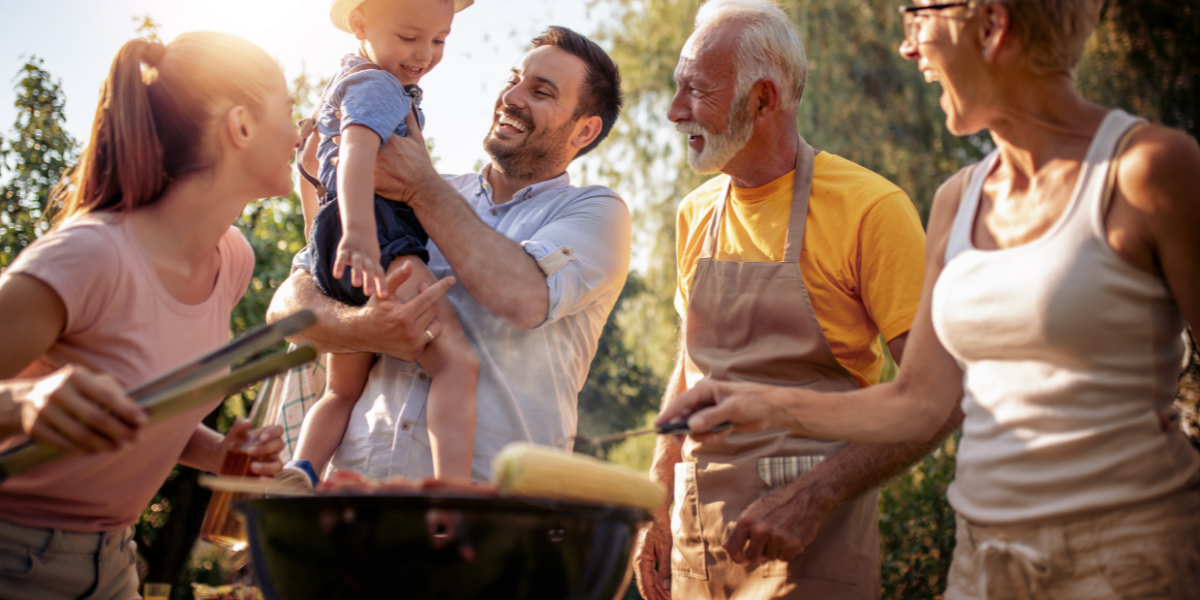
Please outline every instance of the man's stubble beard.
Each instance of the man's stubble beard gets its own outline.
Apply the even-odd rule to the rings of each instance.
[[[539,128],[535,128],[525,134],[525,139],[514,146],[505,146],[500,140],[493,137],[493,130],[489,130],[484,141],[484,147],[495,165],[501,172],[512,178],[526,180],[537,178],[542,179],[558,173],[546,173],[556,169],[561,160],[561,156],[555,156],[555,152],[562,152],[573,131],[575,121],[569,120],[556,129],[539,134]],[[513,111],[510,115],[526,123],[533,122],[525,115]],[[497,126],[494,122],[493,129]]]
[[[694,122],[685,122],[677,124],[677,130],[689,135],[704,135],[704,148],[698,152],[689,146],[687,150],[688,165],[699,174],[711,174],[719,171],[744,148],[753,135],[752,117],[749,105],[749,89],[737,94],[728,114],[726,132],[719,134],[713,133],[703,126]]]

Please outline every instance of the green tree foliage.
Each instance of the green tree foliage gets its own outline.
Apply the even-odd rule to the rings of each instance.
[[[661,384],[650,368],[633,360],[634,355],[621,329],[618,319],[626,302],[645,293],[645,287],[637,273],[631,272],[599,339],[597,352],[591,364],[585,384],[579,395],[579,433],[585,435],[600,435],[632,429],[641,425],[646,415],[657,409],[661,395]],[[576,451],[606,457],[614,447],[593,447],[577,442]]]
[[[17,118],[11,132],[0,140],[0,200],[0,268],[8,265],[20,251],[48,229],[47,208],[50,204],[51,190],[60,182],[77,153],[77,143],[65,130],[65,98],[59,81],[53,79],[43,67],[43,60],[33,56],[22,66],[15,80]]]
[[[145,15],[132,17],[132,21],[136,24],[135,30],[140,38],[150,42],[160,42],[162,41],[159,35],[161,28],[161,24],[154,20],[149,14]]]
[[[946,501],[946,490],[953,479],[958,435],[955,435],[906,473],[899,476],[881,488],[878,507],[879,514],[882,597],[891,599],[906,598],[929,600],[941,598],[946,585],[946,574],[954,546],[955,514]]]
[[[1176,2],[1169,0],[1116,0],[1108,3],[1100,23],[1078,68],[1077,81],[1085,95],[1102,104],[1120,107],[1165,125],[1183,130],[1193,137],[1200,137],[1200,46],[1195,41],[1200,38],[1200,6],[1193,2]]]
[[[612,7],[613,23],[600,26],[593,37],[606,46],[614,61],[621,67],[626,107],[601,151],[600,179],[628,200],[635,213],[633,264],[638,265],[643,291],[625,301],[616,318],[623,331],[628,332],[633,361],[648,366],[660,382],[666,383],[672,370],[677,339],[677,317],[673,302],[676,282],[675,251],[675,210],[680,199],[706,179],[687,168],[685,146],[665,116],[674,90],[673,73],[678,53],[691,31],[690,23],[699,4],[698,0],[605,0]]]

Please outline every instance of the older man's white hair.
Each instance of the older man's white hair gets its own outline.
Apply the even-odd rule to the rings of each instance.
[[[754,84],[764,79],[773,79],[780,88],[781,102],[783,110],[797,110],[806,81],[807,68],[804,50],[798,31],[787,15],[776,3],[769,0],[710,0],[698,10],[695,25],[696,30],[728,23],[743,25],[734,59],[737,71],[736,96],[740,99],[747,95]]]

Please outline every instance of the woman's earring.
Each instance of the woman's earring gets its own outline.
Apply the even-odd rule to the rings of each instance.
[[[988,51],[986,48],[982,50],[982,58],[985,60],[989,59],[988,58]]]

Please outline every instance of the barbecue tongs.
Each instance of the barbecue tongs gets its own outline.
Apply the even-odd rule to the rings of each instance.
[[[687,435],[693,433],[685,420],[655,427],[600,436],[591,436],[578,434],[570,437],[569,440],[579,441],[592,446],[597,446],[634,437],[653,433],[661,435]],[[729,427],[734,423],[727,421],[714,426],[704,433],[718,432]]]
[[[223,377],[213,379],[210,375],[239,361],[249,358],[274,346],[289,336],[308,328],[316,321],[312,311],[302,310],[274,323],[255,329],[215,351],[127,392],[128,397],[149,410],[151,425],[237,392],[261,380],[314,360],[317,352],[308,347],[277,353],[238,368]],[[43,442],[29,440],[0,453],[0,485],[7,479],[66,456],[64,451]]]

